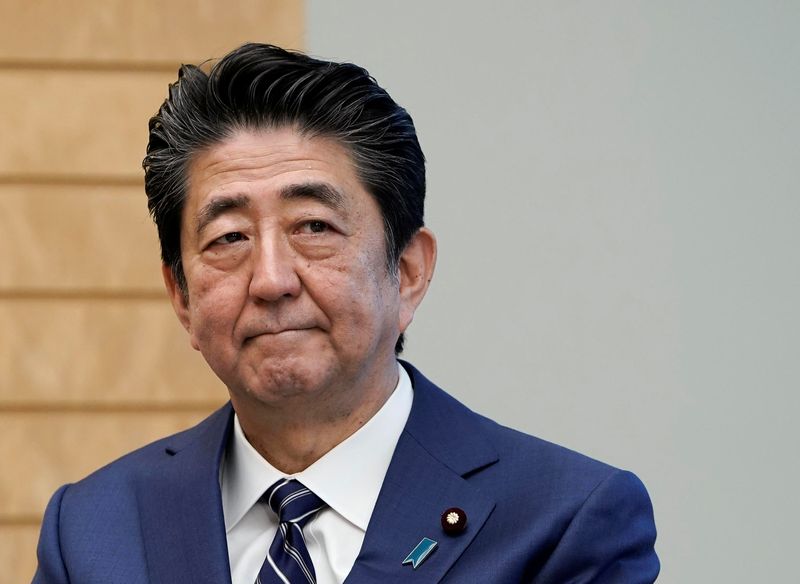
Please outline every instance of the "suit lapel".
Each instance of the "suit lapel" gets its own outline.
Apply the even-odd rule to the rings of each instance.
[[[414,401],[407,425],[399,441],[369,524],[361,551],[351,572],[346,580],[346,584],[405,582],[439,582],[471,542],[496,505],[490,494],[481,492],[463,478],[466,474],[494,463],[497,459],[496,451],[483,437],[478,417],[433,385],[411,366],[403,363],[410,373],[414,387]],[[465,510],[468,520],[466,529],[458,535],[446,535],[441,526],[441,513],[452,506]],[[401,563],[424,537],[438,542],[435,551],[416,568]]]
[[[175,437],[171,442],[166,444],[163,458],[149,469],[137,486],[137,493],[150,582],[168,584],[212,584],[230,583],[231,579],[219,483],[219,471],[221,459],[231,427],[232,411],[229,404],[196,427]]]
[[[483,438],[482,419],[436,387],[409,364],[403,363],[411,377],[414,388],[414,401],[409,419],[399,441],[374,510],[361,551],[345,583],[354,584],[405,582],[439,582],[468,546],[491,513],[495,504],[491,494],[480,491],[463,478],[497,461],[496,450]],[[222,584],[231,582],[218,472],[232,424],[232,408],[226,405],[198,426],[171,439],[161,460],[149,465],[138,481],[136,488],[150,581],[154,584]],[[464,532],[452,536],[444,533],[440,521],[442,512],[449,507],[459,507],[467,513],[468,522]],[[436,550],[415,569],[401,562],[425,536],[437,542]]]

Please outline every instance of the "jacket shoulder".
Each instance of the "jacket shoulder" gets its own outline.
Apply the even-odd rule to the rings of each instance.
[[[78,481],[70,485],[64,494],[64,503],[70,502],[88,495],[87,501],[97,500],[97,495],[102,495],[112,489],[118,492],[126,490],[136,480],[158,472],[160,463],[197,441],[206,438],[211,434],[219,434],[221,428],[225,427],[232,414],[230,404],[226,404],[192,427],[152,442],[134,450],[105,465]]]
[[[659,563],[654,548],[656,532],[652,506],[645,487],[635,475],[570,449],[504,426],[473,411],[433,384],[412,368],[415,392],[415,407],[409,420],[410,432],[427,450],[478,490],[494,499],[494,509],[473,543],[450,574],[450,581],[466,581],[469,576],[485,568],[487,558],[503,557],[504,581],[519,581],[549,584],[590,581],[600,583],[624,582],[651,583],[659,572]]]
[[[554,482],[567,481],[574,483],[585,483],[585,488],[591,488],[621,469],[576,451],[541,438],[502,425],[488,418],[475,414],[479,419],[486,436],[497,449],[504,466],[518,469],[523,473],[535,473],[539,478]]]

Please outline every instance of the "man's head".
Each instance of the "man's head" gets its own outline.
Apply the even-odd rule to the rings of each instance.
[[[222,59],[207,74],[195,67],[183,67],[164,104],[150,123],[150,140],[144,164],[149,205],[157,224],[162,247],[163,272],[172,303],[192,342],[229,390],[236,412],[253,412],[261,406],[295,412],[287,420],[297,420],[298,413],[337,418],[372,412],[386,398],[397,375],[395,355],[432,276],[436,253],[435,239],[423,225],[424,161],[410,117],[363,70],[353,65],[328,63],[266,45],[245,45]]]
[[[195,66],[182,66],[177,82],[170,87],[169,97],[151,120],[147,155],[143,162],[148,205],[157,225],[164,264],[168,266],[181,291],[186,295],[187,289],[181,251],[181,222],[188,189],[188,172],[190,164],[197,155],[242,130],[273,130],[290,127],[303,136],[331,138],[345,148],[352,160],[357,177],[376,202],[382,215],[388,269],[395,274],[401,253],[423,223],[425,184],[424,158],[410,116],[359,66],[322,61],[267,45],[246,44],[217,62],[208,74]],[[397,340],[396,351],[402,350],[402,334]]]

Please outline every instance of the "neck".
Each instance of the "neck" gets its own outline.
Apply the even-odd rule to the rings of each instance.
[[[360,390],[352,386],[325,392],[335,398],[316,395],[299,403],[276,404],[272,403],[266,404],[257,400],[231,396],[232,402],[247,440],[272,466],[286,474],[295,474],[304,470],[367,423],[388,400],[397,384],[397,366],[393,364],[392,368],[375,381]]]

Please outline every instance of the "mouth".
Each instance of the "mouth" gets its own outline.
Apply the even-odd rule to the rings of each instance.
[[[246,344],[256,339],[263,338],[270,339],[268,338],[289,337],[311,330],[316,327],[299,327],[265,330],[246,336],[243,343]]]

